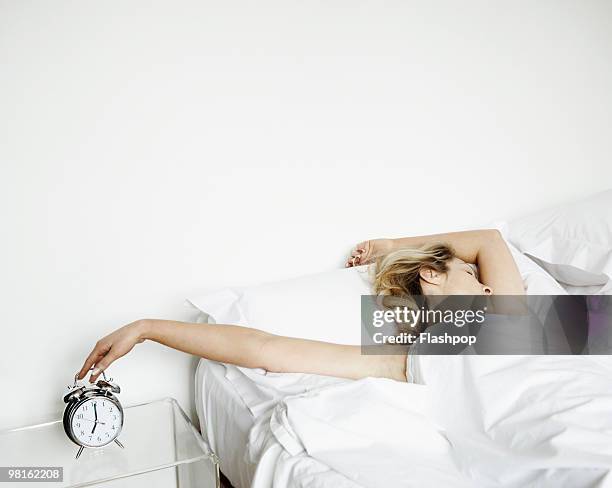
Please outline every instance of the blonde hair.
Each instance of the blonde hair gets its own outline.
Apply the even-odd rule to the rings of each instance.
[[[394,251],[377,259],[373,281],[373,287],[376,294],[389,296],[404,297],[423,294],[420,282],[420,271],[424,268],[430,268],[443,274],[448,271],[448,262],[456,256],[451,246],[441,243],[423,245],[418,248],[405,248]]]
[[[424,294],[420,282],[420,273],[422,269],[429,268],[443,274],[448,271],[448,264],[455,256],[454,250],[448,245],[443,243],[426,244],[417,248],[405,248],[394,251],[377,259],[373,272],[373,289],[376,294],[381,296],[381,304],[386,308],[406,307],[418,309],[425,304],[423,300],[414,299],[418,296]],[[418,333],[424,331],[426,327],[424,323],[412,324],[412,331]],[[406,324],[398,323],[399,331],[407,331]]]

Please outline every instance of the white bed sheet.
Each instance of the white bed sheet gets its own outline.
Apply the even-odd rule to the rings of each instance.
[[[236,488],[250,488],[256,466],[249,463],[246,455],[248,447],[249,432],[254,424],[255,419],[232,384],[226,377],[226,365],[201,358],[195,376],[195,402],[202,435],[219,458],[221,470],[224,474]]]

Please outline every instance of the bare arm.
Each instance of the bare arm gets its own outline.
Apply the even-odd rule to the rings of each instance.
[[[371,376],[389,378],[405,382],[405,355],[362,355],[360,346],[348,346],[273,335],[256,329],[231,325],[197,324],[166,320],[144,319],[122,327],[99,341],[86,360],[77,376],[81,380],[94,364],[97,370],[93,371],[90,381],[95,381],[101,372],[117,359],[131,350],[134,345],[148,339],[184,352],[216,361],[252,368],[260,368],[274,372],[301,372],[355,379]]]
[[[466,262],[475,264],[479,267],[479,272],[482,283],[491,287],[499,295],[524,294],[523,282],[515,262],[500,232],[494,229],[475,230],[417,237],[402,238],[393,240],[394,249],[405,247],[419,246],[431,242],[446,242],[454,249],[457,256]]]
[[[442,242],[451,246],[459,258],[466,262],[478,265],[481,282],[491,287],[497,295],[525,294],[521,277],[512,255],[499,231],[494,229],[484,229],[431,235],[390,239],[379,239],[358,244],[351,255],[358,260],[355,264],[365,264],[377,257],[405,247],[419,247],[426,244]],[[351,258],[347,264],[352,265]],[[357,251],[361,248],[362,252]]]

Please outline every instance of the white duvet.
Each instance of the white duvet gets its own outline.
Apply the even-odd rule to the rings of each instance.
[[[370,378],[327,387],[283,399],[251,431],[251,455],[262,464],[252,486],[325,487],[499,486],[510,487],[543,486],[596,487],[612,486],[612,360],[603,356],[492,357],[482,356],[421,356],[421,369],[427,385],[404,384],[390,380]]]

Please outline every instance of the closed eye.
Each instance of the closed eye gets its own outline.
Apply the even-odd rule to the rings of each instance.
[[[469,265],[465,268],[466,272],[476,278],[478,278],[477,275],[475,268]]]

